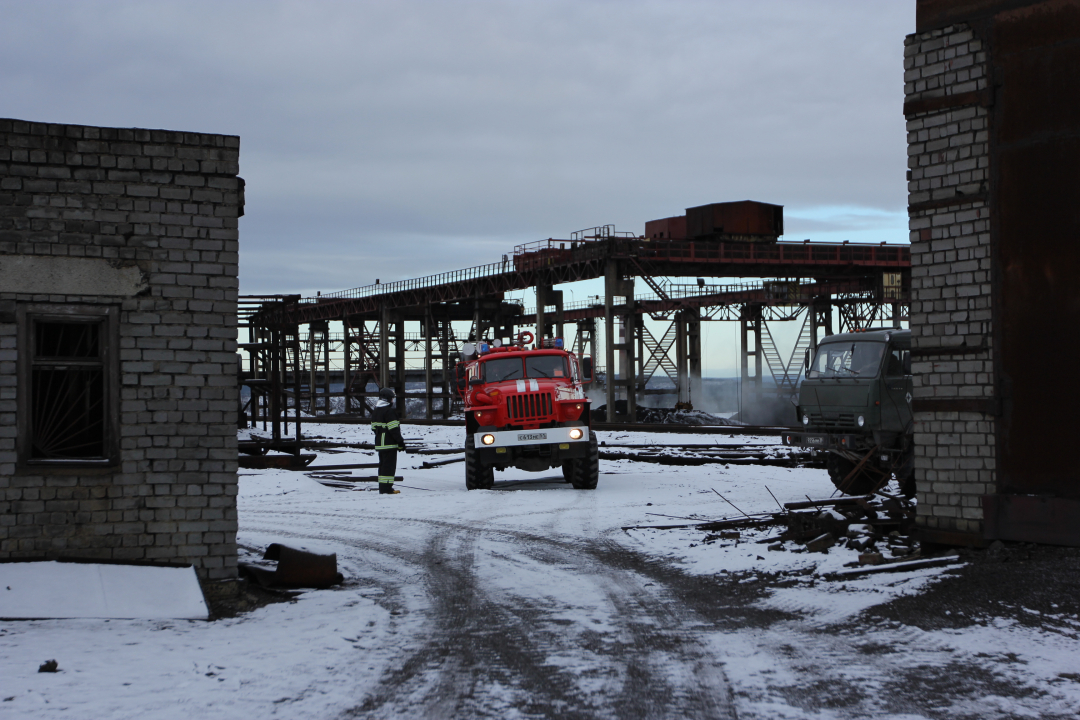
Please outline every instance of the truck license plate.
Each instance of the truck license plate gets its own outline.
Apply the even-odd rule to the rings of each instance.
[[[547,433],[519,433],[516,438],[520,441],[547,440]]]

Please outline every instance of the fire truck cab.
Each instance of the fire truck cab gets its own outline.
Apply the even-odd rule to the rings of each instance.
[[[584,385],[592,381],[591,357],[579,358],[563,349],[562,338],[547,339],[530,348],[532,333],[520,333],[515,344],[506,346],[481,342],[467,345],[462,352],[464,364],[458,385],[465,407],[466,425],[466,485],[468,489],[490,489],[494,481],[494,471],[514,467],[535,473],[560,466],[565,481],[580,489],[595,489],[598,479],[598,455],[596,435],[590,429],[590,402],[584,393]]]

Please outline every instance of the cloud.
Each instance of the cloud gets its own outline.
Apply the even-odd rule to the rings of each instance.
[[[895,214],[906,206],[902,64],[903,36],[914,28],[914,3],[783,0],[708,2],[431,1],[369,2],[56,2],[0,2],[0,87],[7,115],[31,120],[219,132],[241,135],[241,170],[248,183],[248,213],[242,221],[242,288],[246,293],[332,290],[382,277],[409,277],[495,261],[515,244],[606,223],[641,233],[645,221],[709,202],[752,198],[802,209],[846,207]],[[830,232],[819,218],[788,224],[805,232]],[[872,231],[862,220],[831,220],[855,232]]]

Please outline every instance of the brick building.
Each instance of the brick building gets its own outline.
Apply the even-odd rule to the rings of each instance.
[[[236,577],[236,357],[238,217],[243,214],[243,182],[238,176],[239,137],[207,134],[62,125],[0,120],[0,559],[69,557],[191,563],[205,582]]]
[[[1080,212],[1080,186],[1075,177],[1080,158],[1080,0],[918,0],[917,31],[905,40],[905,103],[909,148],[909,210],[912,250],[912,311],[916,473],[919,495],[918,521],[927,540],[951,543],[974,543],[996,538],[1080,545],[1080,470],[1069,450],[1079,427],[1080,390],[1073,378],[1080,348]]]

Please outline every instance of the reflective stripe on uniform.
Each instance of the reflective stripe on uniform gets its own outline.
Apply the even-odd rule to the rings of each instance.
[[[377,450],[395,450],[399,449],[399,445],[376,445],[375,448]]]
[[[378,483],[387,483],[392,484],[395,480],[394,476],[378,476]]]

